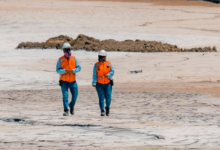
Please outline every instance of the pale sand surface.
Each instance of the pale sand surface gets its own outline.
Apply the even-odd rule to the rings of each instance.
[[[169,150],[188,149],[219,149],[220,143],[219,121],[220,116],[219,107],[220,86],[219,81],[219,62],[220,53],[142,53],[108,52],[108,59],[112,62],[116,72],[114,78],[115,83],[113,94],[111,113],[111,117],[100,117],[96,91],[91,87],[93,66],[97,59],[97,52],[87,52],[82,50],[73,52],[78,59],[83,69],[77,76],[79,87],[79,96],[76,107],[76,116],[62,117],[62,107],[61,92],[58,85],[58,76],[55,71],[56,60],[62,55],[62,51],[56,50],[14,50],[18,43],[25,41],[36,41],[41,42],[53,36],[63,34],[75,37],[81,33],[101,39],[110,39],[123,40],[130,39],[153,40],[171,43],[181,47],[214,46],[219,50],[220,46],[219,26],[220,22],[219,8],[215,7],[177,6],[165,6],[143,3],[103,2],[59,0],[0,0],[0,84],[0,147],[4,149],[10,149],[14,148],[25,149],[93,149],[133,149],[165,149]],[[137,74],[129,74],[134,70],[141,70],[144,72]],[[20,122],[13,122],[15,118],[24,119]],[[80,126],[90,124],[91,126]]]
[[[217,46],[218,50],[220,46],[219,26],[220,22],[219,12],[219,8],[212,7],[156,6],[146,3],[95,2],[63,1],[53,1],[49,0],[43,1],[37,0],[29,1],[25,0],[17,1],[9,0],[7,1],[0,1],[0,53],[1,57],[0,62],[0,69],[3,70],[0,76],[1,85],[0,89],[54,88],[57,83],[58,77],[55,71],[55,65],[58,58],[62,55],[62,51],[48,50],[14,50],[18,43],[25,41],[37,41],[41,42],[51,37],[63,34],[75,37],[81,33],[101,39],[110,39],[123,40],[130,39],[153,40],[171,43],[183,47],[208,46]],[[219,53],[119,53],[111,52],[108,58],[114,64],[116,72],[115,81],[122,83],[130,81],[137,82],[137,80],[150,82],[175,81],[214,81],[218,80],[220,66],[216,65],[219,61]],[[78,76],[79,85],[87,85],[91,84],[91,80],[93,64],[97,61],[97,53],[78,51],[73,53],[79,60],[82,66],[83,70]],[[131,70],[143,70],[143,74],[131,75],[126,74]],[[13,9],[21,6],[26,9]],[[10,59],[7,58],[10,54]],[[6,10],[1,8],[7,8]]]
[[[1,91],[0,96],[1,100],[0,139],[0,146],[5,148],[10,147],[98,147],[109,147],[153,145],[169,147],[189,148],[210,147],[218,147],[220,143],[218,139],[220,135],[219,129],[220,113],[219,109],[220,105],[219,98],[209,94],[194,92],[162,91],[138,91],[118,90],[116,89],[113,91],[111,117],[100,117],[98,102],[98,98],[95,89],[83,86],[79,87],[79,95],[75,115],[67,117],[61,116],[62,110],[61,94],[60,90],[19,90]],[[24,120],[17,122],[12,120],[16,118]],[[133,84],[126,84],[127,88],[133,86]]]

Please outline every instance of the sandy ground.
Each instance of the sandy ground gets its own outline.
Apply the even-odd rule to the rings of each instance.
[[[220,113],[219,109],[220,105],[219,98],[206,94],[194,92],[162,91],[134,91],[114,90],[112,100],[111,117],[100,117],[98,102],[95,89],[83,86],[80,89],[75,116],[63,117],[61,114],[62,106],[60,90],[30,90],[20,91],[22,90],[1,91],[1,117],[0,121],[1,125],[0,142],[0,147],[109,147],[154,145],[158,145],[168,147],[190,148],[209,147],[219,147],[220,143],[218,139],[220,135],[219,129],[220,117]],[[134,84],[127,84],[126,87],[132,87]]]
[[[48,50],[17,50],[13,49],[22,41],[37,41],[41,42],[51,37],[63,34],[75,37],[81,33],[101,39],[112,39],[121,40],[132,39],[153,40],[175,44],[181,47],[214,46],[219,50],[220,46],[219,27],[220,20],[219,13],[219,8],[215,7],[163,6],[156,6],[146,3],[95,2],[63,1],[46,1],[34,0],[30,2],[26,0],[16,1],[0,1],[0,50],[1,48],[0,70],[6,70],[1,72],[0,80],[2,83],[0,89],[54,88],[57,84],[58,77],[55,71],[55,65],[58,58],[62,55],[62,51]],[[137,82],[137,80],[149,82],[178,81],[182,82],[203,81],[209,81],[216,82],[219,78],[219,69],[218,65],[219,57],[219,53],[149,53],[145,54],[137,53],[109,53],[109,59],[114,65],[116,70],[115,81],[118,83]],[[77,51],[73,53],[79,60],[84,70],[78,75],[78,81],[80,85],[88,85],[91,83],[92,69],[93,65],[97,60],[97,53],[81,51]],[[143,74],[132,75],[128,75],[128,72],[133,70],[143,70]],[[10,54],[10,59],[7,58]]]
[[[220,72],[219,61],[220,53],[138,53],[112,52],[108,53],[108,58],[112,63],[116,72],[114,78],[115,83],[113,94],[111,113],[111,117],[100,117],[96,92],[91,86],[93,65],[97,60],[97,52],[76,51],[72,52],[78,59],[83,69],[77,76],[77,81],[79,85],[79,97],[77,103],[75,116],[62,117],[61,93],[58,84],[58,76],[55,71],[56,60],[62,55],[62,51],[56,50],[15,50],[16,45],[23,41],[32,41],[41,42],[51,37],[62,34],[76,37],[79,33],[102,39],[113,39],[120,40],[133,39],[153,40],[175,44],[181,47],[214,46],[220,49],[220,40],[219,31],[220,15],[218,6],[204,2],[198,2],[199,7],[184,1],[182,6],[167,5],[172,1],[167,1],[163,4],[153,1],[156,5],[149,3],[136,3],[93,1],[47,0],[0,0],[0,84],[0,149],[7,149],[90,149],[113,149],[131,150],[149,149],[153,150],[160,149],[172,150],[195,149],[201,150],[206,149],[219,149],[220,143],[219,120]],[[134,70],[142,70],[142,73],[129,73]]]

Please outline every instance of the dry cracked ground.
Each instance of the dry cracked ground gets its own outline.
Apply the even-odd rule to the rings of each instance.
[[[181,149],[190,148],[201,149],[207,147],[215,148],[220,146],[219,138],[220,134],[219,128],[220,122],[220,104],[218,98],[206,93],[181,91],[164,91],[136,90],[120,89],[117,85],[113,92],[111,111],[111,117],[101,117],[98,105],[98,98],[95,89],[85,86],[81,86],[79,90],[79,95],[74,116],[70,116],[66,117],[62,116],[62,96],[60,90],[20,90],[0,91],[0,112],[1,116],[0,121],[0,145],[3,149],[8,147],[13,148],[59,148],[86,148],[91,149],[100,147],[104,148],[113,147],[121,149],[125,148],[142,149],[150,148],[154,149]]]
[[[62,99],[61,92],[57,87],[58,76],[55,71],[55,66],[58,58],[64,54],[60,51],[54,50],[15,50],[16,46],[23,41],[42,42],[51,37],[59,35],[67,35],[75,38],[78,34],[83,34],[97,38],[101,40],[110,39],[121,41],[128,39],[154,40],[173,44],[183,48],[216,46],[218,51],[220,47],[220,32],[219,28],[220,20],[219,7],[173,6],[153,5],[149,3],[125,3],[120,2],[56,0],[0,0],[0,91],[0,149],[45,149],[49,150],[53,149],[94,150],[98,149],[135,150],[214,150],[219,150],[220,143],[219,118],[220,95],[219,74],[219,53],[138,53],[108,53],[108,59],[113,63],[116,73],[114,77],[115,83],[110,117],[100,117],[97,94],[94,88],[82,85],[91,85],[92,68],[97,59],[97,52],[75,51],[73,53],[81,63],[83,69],[77,78],[79,86],[79,96],[76,106],[76,112],[74,116],[62,117]],[[129,74],[129,71],[142,70],[142,73],[134,74]],[[199,82],[199,86],[190,82]],[[164,81],[170,84],[162,85]],[[204,2],[201,6],[206,6]]]

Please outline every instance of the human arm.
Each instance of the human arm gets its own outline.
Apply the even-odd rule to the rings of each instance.
[[[77,59],[75,57],[76,64],[76,68],[71,71],[74,73],[76,73],[81,71],[81,67]]]
[[[93,70],[93,81],[92,84],[94,88],[96,86],[97,78],[96,68],[96,64],[95,63]]]
[[[111,79],[113,77],[114,73],[114,69],[112,64],[110,65],[111,69],[110,71],[107,75],[107,78]]]
[[[60,59],[58,59],[56,67],[56,72],[59,74],[63,74],[67,71],[66,70],[61,68],[61,63]]]

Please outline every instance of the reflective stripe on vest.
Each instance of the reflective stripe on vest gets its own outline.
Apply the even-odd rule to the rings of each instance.
[[[61,58],[60,56],[61,68],[64,69],[70,69],[72,70],[76,68],[76,60],[74,56],[70,56],[69,60],[67,60],[63,55]],[[76,80],[75,75],[75,73],[71,72],[73,73],[67,73],[69,74],[65,73],[60,75],[60,80],[70,82],[74,82]]]
[[[111,81],[109,79],[104,76],[106,75],[110,72],[111,68],[111,63],[108,61],[103,62],[105,63],[99,62],[97,62],[96,65],[97,82],[98,83],[103,84],[107,84]]]

